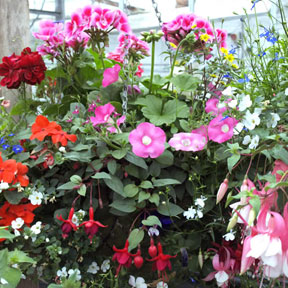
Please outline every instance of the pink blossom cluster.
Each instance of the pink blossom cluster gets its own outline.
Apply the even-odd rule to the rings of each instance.
[[[214,30],[210,22],[207,20],[197,16],[194,14],[180,14],[175,19],[170,22],[163,23],[162,29],[165,39],[170,42],[177,46],[180,42],[182,40],[191,32],[195,34],[196,40],[198,40],[202,34],[207,34],[209,37],[208,43],[212,43],[213,41],[217,41],[220,47],[227,47],[226,41],[227,35],[226,31],[219,29]]]

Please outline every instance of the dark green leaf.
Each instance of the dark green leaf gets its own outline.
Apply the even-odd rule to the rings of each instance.
[[[112,207],[120,211],[127,213],[131,213],[135,211],[136,209],[135,201],[134,200],[130,200],[124,199],[122,200],[116,200],[111,203],[113,204],[110,204],[110,207]]]
[[[162,223],[160,221],[158,217],[154,216],[149,216],[146,220],[142,220],[142,224],[148,226],[152,226],[157,225],[161,227],[162,227]]]
[[[164,186],[173,185],[181,184],[178,180],[174,179],[155,179],[157,180],[153,180],[153,183],[154,187],[160,187]]]
[[[153,193],[150,197],[149,200],[150,202],[156,204],[154,205],[159,206],[160,198],[158,194],[157,193]]]
[[[133,153],[129,151],[125,157],[126,160],[131,163],[146,170],[147,168],[148,170],[148,167],[145,161],[141,158],[137,156]]]
[[[3,194],[6,200],[10,203],[15,205],[20,203],[20,202],[25,196],[25,194],[23,192],[19,193],[20,192],[13,190],[15,191],[4,191]]]
[[[111,179],[111,177],[108,173],[104,172],[99,172],[94,175],[90,177],[92,178],[95,179]]]
[[[75,185],[76,186],[75,184],[71,182],[68,182],[64,184],[59,186],[58,188],[57,186],[57,190],[70,190],[74,189]]]
[[[234,166],[239,160],[241,156],[238,154],[234,154],[228,158],[227,161],[228,169],[231,173],[233,166],[234,168]]]
[[[124,194],[127,195],[125,196],[130,198],[136,196],[138,194],[139,188],[134,184],[129,184],[125,186],[124,189]]]
[[[144,231],[137,228],[135,229],[133,229],[129,236],[128,240],[129,242],[129,246],[128,250],[130,251],[137,247],[139,243],[143,240],[144,236]]]
[[[123,184],[121,180],[117,177],[113,175],[111,175],[111,179],[105,179],[104,177],[104,181],[105,183],[110,189],[124,197],[125,197],[125,195],[123,189]]]
[[[163,203],[158,206],[157,211],[161,214],[165,216],[176,216],[184,212],[184,210],[179,206],[175,204],[169,202],[164,204]]]
[[[118,160],[121,159],[126,156],[127,152],[128,152],[126,148],[125,150],[124,148],[122,149],[113,151],[112,154],[113,157]]]
[[[147,192],[141,191],[140,192],[138,198],[138,203],[139,203],[150,198],[151,194]]]

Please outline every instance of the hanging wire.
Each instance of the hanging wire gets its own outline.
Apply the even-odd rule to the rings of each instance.
[[[159,25],[161,28],[163,24],[161,12],[158,10],[158,5],[156,1],[154,0],[152,0],[152,4],[157,18],[159,23]]]

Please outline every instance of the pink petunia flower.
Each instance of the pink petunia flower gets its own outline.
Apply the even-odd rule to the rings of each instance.
[[[169,140],[168,144],[177,150],[186,151],[192,151],[194,152],[199,151],[203,149],[205,145],[205,142],[203,142],[203,136],[199,134],[191,133],[178,133],[173,135],[173,136],[174,137]]]
[[[198,128],[191,131],[191,133],[198,134],[200,134],[202,136],[202,140],[204,144],[204,146],[206,145],[208,141],[208,137],[207,126],[203,125]]]
[[[227,106],[226,108],[225,103],[223,106],[220,102],[219,99],[215,98],[210,98],[206,103],[205,111],[206,113],[210,113],[214,116],[221,114],[227,110]]]
[[[236,125],[238,121],[234,118],[230,117],[223,117],[221,114],[212,120],[211,120],[208,126],[208,135],[209,139],[213,141],[218,143],[222,143],[227,141],[233,137],[233,129]]]
[[[117,81],[119,78],[119,73],[121,69],[121,66],[118,64],[117,64],[111,68],[106,68],[103,74],[103,78],[102,85],[104,87],[106,87]]]
[[[142,122],[144,123],[139,124],[136,129],[132,130],[129,135],[129,141],[132,146],[132,150],[134,154],[140,157],[145,158],[151,157],[152,158],[156,158],[160,156],[164,152],[165,148],[166,136],[164,131],[160,128],[152,124],[147,122]]]
[[[115,108],[114,106],[109,103],[106,104],[102,106],[98,106],[95,110],[95,117],[90,117],[90,121],[92,122],[93,126],[95,126],[99,124],[107,123],[112,113],[114,112]]]

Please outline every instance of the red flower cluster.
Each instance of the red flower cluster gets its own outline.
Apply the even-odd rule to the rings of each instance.
[[[21,55],[15,55],[15,53],[8,57],[3,57],[2,59],[3,63],[0,66],[0,76],[4,76],[0,83],[2,86],[6,86],[10,89],[15,89],[19,87],[22,82],[24,82],[31,85],[40,84],[43,79],[44,81],[45,75],[46,67],[44,62],[41,56],[38,52],[31,52],[31,49],[28,47],[21,52]]]
[[[31,131],[32,129],[32,134],[29,140],[38,139],[39,141],[43,141],[46,136],[50,136],[52,137],[52,141],[54,144],[60,142],[62,146],[66,146],[68,142],[67,140],[69,140],[73,142],[76,142],[77,138],[77,136],[73,134],[68,134],[64,131],[63,131],[61,126],[54,121],[50,122],[49,121],[45,116],[39,115],[36,119],[34,124],[32,126]]]
[[[0,182],[2,181],[11,184],[21,183],[19,184],[24,187],[28,186],[29,182],[29,178],[26,174],[28,171],[28,167],[19,162],[18,161],[17,163],[15,159],[9,159],[5,161],[4,162],[1,156],[1,151],[0,154]]]

